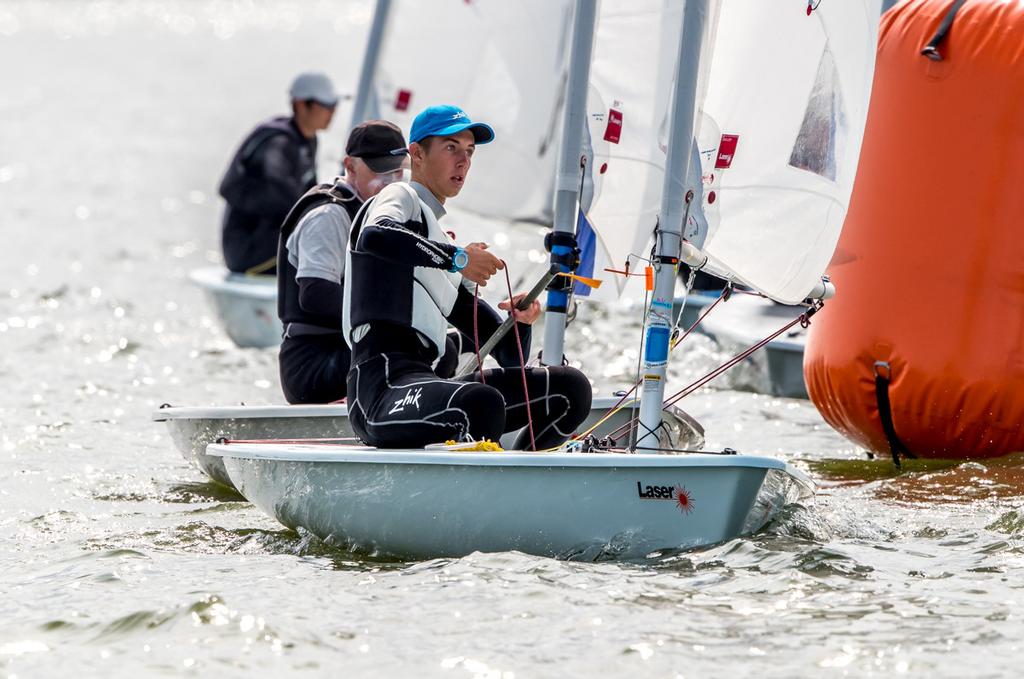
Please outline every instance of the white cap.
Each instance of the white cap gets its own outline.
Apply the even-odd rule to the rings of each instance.
[[[326,106],[333,106],[337,104],[338,98],[332,82],[326,74],[318,72],[307,72],[297,76],[292,83],[289,92],[292,100],[314,100]]]

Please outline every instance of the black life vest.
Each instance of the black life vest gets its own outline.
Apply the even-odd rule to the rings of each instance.
[[[283,134],[290,138],[296,150],[295,169],[300,174],[301,182],[311,187],[315,182],[315,163],[317,142],[315,138],[309,139],[305,138],[290,117],[275,117],[261,123],[255,127],[240,145],[228,166],[219,187],[219,192],[234,208],[246,211],[252,211],[251,206],[234,204],[230,201],[233,186],[247,178],[250,173],[249,164],[260,147],[271,138]]]
[[[278,245],[277,265],[278,273],[278,314],[285,327],[292,323],[318,327],[326,330],[340,332],[342,328],[341,308],[336,316],[328,316],[313,314],[302,309],[299,303],[299,285],[296,279],[297,270],[288,259],[287,241],[303,217],[312,210],[327,204],[332,204],[343,207],[353,222],[363,203],[354,190],[342,181],[317,185],[305,193],[289,212],[282,225]],[[343,287],[345,281],[338,281]]]
[[[272,264],[276,254],[277,237],[282,221],[298,198],[316,184],[316,139],[306,139],[291,118],[277,117],[259,124],[245,139],[234,154],[220,183],[219,192],[227,203],[223,215],[222,246],[226,265],[231,271],[244,272],[255,268],[264,273],[274,273]],[[286,139],[283,149],[285,157],[266,163],[268,142],[273,139]]]

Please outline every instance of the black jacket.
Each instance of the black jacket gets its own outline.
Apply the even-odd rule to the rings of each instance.
[[[261,273],[273,273],[280,226],[296,201],[316,183],[316,139],[305,139],[291,118],[280,117],[266,121],[255,128],[242,143],[232,159],[219,187],[220,194],[227,202],[223,220],[222,244],[225,261],[230,270],[242,273],[257,266]]]

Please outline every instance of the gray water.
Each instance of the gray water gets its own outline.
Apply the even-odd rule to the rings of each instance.
[[[682,403],[706,426],[710,447],[777,455],[807,470],[820,485],[814,501],[793,508],[759,535],[691,552],[626,563],[574,563],[509,553],[412,563],[383,562],[342,552],[283,528],[237,497],[221,493],[186,464],[150,413],[160,404],[279,403],[275,352],[233,348],[186,277],[188,270],[219,260],[215,185],[233,147],[256,119],[283,110],[286,83],[297,70],[320,66],[351,92],[371,8],[369,4],[210,2],[0,2],[0,405],[0,676],[13,677],[104,676],[356,676],[521,677],[544,676],[1016,676],[1019,657],[1024,481],[1019,460],[921,468],[895,478],[884,464],[860,464],[863,455],[824,424],[810,403],[742,392],[743,374]],[[607,311],[585,311],[569,349],[604,394],[628,382],[636,357],[637,299]],[[683,385],[722,358],[708,340],[697,337],[674,370],[673,384]],[[522,229],[493,237],[514,270],[524,270],[534,234]],[[325,169],[336,163],[347,111],[340,109],[335,127],[321,141]]]

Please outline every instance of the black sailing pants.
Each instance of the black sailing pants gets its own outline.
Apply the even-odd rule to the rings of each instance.
[[[349,418],[355,432],[368,444],[384,448],[417,448],[451,439],[457,441],[489,439],[497,441],[503,433],[527,427],[527,411],[520,368],[484,370],[485,384],[481,383],[479,372],[460,380],[439,379],[427,364],[406,353],[383,353],[372,356],[353,367],[348,376]],[[588,379],[579,371],[570,367],[526,368],[530,406],[537,449],[555,447],[570,437],[590,412],[592,392]],[[530,432],[525,428],[517,437],[514,449],[530,449]]]

